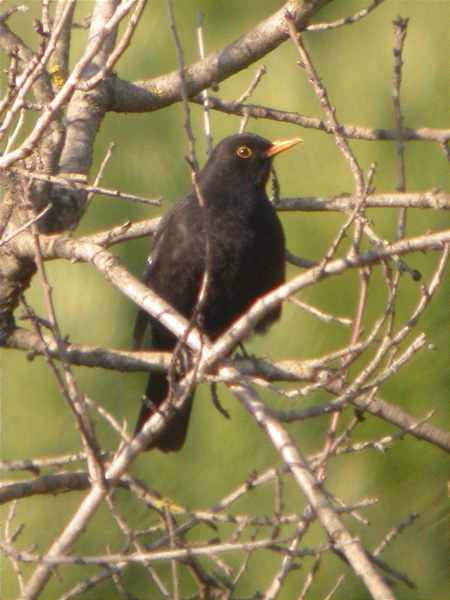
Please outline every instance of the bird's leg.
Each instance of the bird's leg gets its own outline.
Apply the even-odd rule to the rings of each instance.
[[[238,358],[251,359],[252,357],[246,350],[245,346],[244,346],[243,342],[239,342],[237,346],[237,350],[236,354]]]
[[[220,403],[217,391],[217,384],[215,383],[211,383],[210,387],[212,400],[214,406],[218,411],[221,415],[222,414],[225,418],[230,419],[230,415],[226,409]]]
[[[237,344],[237,349],[235,356],[235,358],[253,361],[257,361],[258,360],[258,356],[254,354],[248,353],[242,341]]]

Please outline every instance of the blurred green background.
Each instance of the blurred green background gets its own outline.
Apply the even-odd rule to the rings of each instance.
[[[392,105],[393,19],[399,14],[410,19],[406,44],[402,99],[406,126],[448,127],[448,38],[449,1],[387,1],[361,23],[327,32],[305,34],[305,40],[341,121],[370,127],[393,127]],[[352,531],[359,534],[369,549],[375,547],[389,529],[411,512],[419,512],[422,517],[383,554],[383,558],[415,579],[417,591],[396,586],[397,599],[443,600],[449,597],[446,512],[447,456],[429,445],[407,438],[383,455],[372,450],[331,461],[327,488],[350,503],[364,497],[378,497],[380,503],[364,511],[371,524],[366,527],[346,519]],[[194,510],[210,506],[256,471],[280,462],[259,428],[222,386],[219,397],[233,418],[227,422],[213,407],[206,387],[198,389],[187,444],[180,454],[166,456],[158,452],[141,456],[131,470],[162,494]],[[156,209],[100,197],[93,200],[77,235],[160,214],[189,189],[190,177],[184,158],[187,150],[180,104],[157,112],[139,115],[108,114],[95,144],[94,175],[110,141],[117,145],[101,185],[149,197],[164,196],[164,207]],[[43,359],[28,362],[23,352],[1,351],[2,457],[6,460],[79,451],[79,437],[70,414]],[[89,266],[56,262],[48,265],[61,329],[75,343],[130,349],[135,307]],[[425,331],[435,351],[423,351],[381,390],[386,399],[421,417],[434,408],[433,423],[449,428],[448,325],[448,278],[415,332]],[[353,191],[353,177],[330,135],[263,120],[249,122],[248,130],[270,138],[300,135],[306,143],[276,161],[282,195],[329,195]],[[240,0],[176,2],[176,15],[187,63],[197,59],[195,26],[199,9],[205,13],[205,42],[208,53],[229,43],[282,5],[274,0],[243,3]],[[349,331],[322,323],[287,303],[282,320],[265,338],[254,338],[246,345],[249,352],[273,358],[314,358],[347,342]],[[117,67],[118,75],[129,80],[146,79],[176,68],[176,56],[167,22],[164,1],[150,2],[130,49]],[[287,42],[262,61],[268,70],[250,102],[322,117],[318,102],[297,62],[296,51]],[[147,375],[76,368],[80,388],[121,420],[128,419],[132,428]],[[82,494],[74,493],[60,497],[33,498],[19,503],[16,521],[27,524],[18,543],[24,548],[35,542],[43,552],[81,501]],[[290,251],[316,260],[325,253],[343,219],[332,214],[282,214]],[[449,187],[448,166],[437,144],[413,142],[406,145],[407,186],[410,191]],[[303,292],[301,299],[339,315],[353,316],[358,278],[354,272]],[[350,142],[364,171],[374,161],[378,165],[374,185],[379,193],[396,189],[396,151],[393,142]],[[121,537],[106,510],[100,511],[73,551],[80,554],[120,550]],[[343,571],[347,577],[336,599],[366,600],[368,594],[340,561],[327,557],[309,598],[323,598]],[[241,597],[265,590],[279,563],[278,555],[259,553],[252,560],[239,588]],[[289,427],[304,453],[320,450],[329,420],[319,419]],[[410,211],[408,215],[407,235],[415,235],[449,226],[444,212]],[[150,242],[142,240],[117,247],[113,250],[133,274],[140,275]],[[219,97],[235,100],[246,89],[260,65],[256,64],[220,85]],[[402,280],[396,322],[403,323],[419,298],[419,285],[406,276]],[[153,523],[153,515],[122,492],[117,492],[119,510],[141,528]],[[52,600],[92,570],[71,568],[60,571],[61,579],[54,578],[41,598]],[[159,598],[142,569],[135,567],[126,572],[125,585],[139,598]],[[382,277],[375,271],[371,281],[367,327],[384,307],[385,293]],[[271,485],[237,505],[238,512],[250,509],[259,515],[273,510]],[[370,213],[377,233],[390,240],[395,234],[397,211],[385,209]],[[369,1],[337,0],[319,14],[323,21],[351,14],[367,5]],[[239,118],[211,113],[214,141],[238,130]],[[371,418],[358,428],[354,439],[372,439],[395,431],[392,427]],[[280,599],[296,598],[311,563],[306,559],[303,568],[290,574]],[[409,263],[428,281],[439,257],[433,253],[410,256]],[[18,591],[7,560],[1,560],[2,598],[13,598]],[[205,149],[201,108],[191,107],[199,159],[204,163]],[[28,14],[13,17],[10,25],[36,48]],[[111,582],[82,595],[86,600],[118,598]],[[45,315],[41,288],[36,280],[26,296],[40,315]],[[294,485],[287,484],[287,505],[300,513],[305,501]],[[72,64],[85,46],[85,31],[75,30]],[[113,448],[116,441],[100,420],[96,423],[105,447]],[[325,538],[316,526],[304,541],[310,547]],[[76,16],[79,20],[89,12],[91,2],[81,2]],[[277,407],[288,406],[275,396],[263,397]],[[194,592],[189,575],[182,581]],[[315,396],[300,405],[323,399]],[[205,540],[214,534],[204,529]]]

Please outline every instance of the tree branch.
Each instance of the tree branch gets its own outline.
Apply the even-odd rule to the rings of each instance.
[[[285,11],[289,10],[293,15],[298,29],[302,30],[316,13],[332,0],[309,0],[302,2],[298,0],[288,0],[281,9],[233,42],[202,60],[196,62],[186,68],[187,93],[190,98],[203,90],[224,80],[252,64],[273,50],[287,39],[288,35],[284,20]],[[157,110],[181,100],[181,85],[180,72],[176,71],[145,81],[130,82],[116,78],[110,82],[113,100],[110,109],[117,112],[147,112]]]
[[[333,135],[333,129],[324,120],[314,117],[308,117],[295,112],[283,111],[268,107],[250,104],[240,104],[233,101],[225,101],[210,95],[208,99],[210,109],[234,115],[241,116],[247,115],[255,119],[265,119],[294,124],[309,129],[315,129]],[[371,128],[348,124],[341,124],[341,132],[346,138],[371,141],[396,141],[398,137],[398,129]],[[413,140],[422,141],[431,141],[446,145],[450,140],[450,129],[440,129],[425,127],[419,128],[402,128],[402,140],[407,141]],[[190,101],[200,104],[201,98],[193,97]]]

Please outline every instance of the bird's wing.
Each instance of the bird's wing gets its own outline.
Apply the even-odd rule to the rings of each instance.
[[[147,260],[147,264],[143,276],[143,282],[148,284],[152,273],[160,257],[162,247],[165,241],[165,237],[172,223],[177,221],[186,207],[192,200],[192,196],[188,195],[183,199],[175,203],[167,212],[163,217],[153,237],[152,250]]]
[[[141,348],[143,339],[145,334],[148,323],[148,315],[143,309],[138,309],[135,322],[133,334],[133,350],[138,350]],[[152,268],[151,257],[149,257],[143,274],[140,280],[146,285],[149,281]]]
[[[161,250],[164,243],[165,235],[172,220],[177,218],[179,214],[190,200],[190,195],[182,200],[174,204],[163,217],[153,237],[152,249],[147,261],[141,280],[144,284],[148,285],[151,280],[151,277],[161,255]],[[149,321],[149,316],[146,311],[139,309],[136,317],[133,335],[133,350],[140,350],[143,340]]]

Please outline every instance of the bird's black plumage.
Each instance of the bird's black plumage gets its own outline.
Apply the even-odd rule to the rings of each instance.
[[[282,283],[285,278],[285,242],[281,223],[265,191],[273,156],[297,143],[298,139],[285,142],[272,142],[253,134],[240,134],[225,138],[215,148],[199,176],[198,183],[204,205],[203,209],[193,191],[172,207],[163,219],[156,233],[149,263],[143,278],[146,284],[189,320],[193,313],[205,269],[206,235],[209,241],[209,261],[210,279],[200,321],[204,332],[212,341],[218,337],[261,296]],[[183,414],[177,413],[154,445],[164,451],[178,450],[184,444],[193,398],[193,393],[185,404],[186,408]],[[152,374],[149,378],[144,400],[136,427],[137,432],[168,395],[168,381],[165,374]],[[152,346],[155,350],[172,351],[176,344],[176,338],[157,321],[140,311],[136,320],[135,339],[141,339],[147,322],[151,324]],[[256,325],[256,331],[263,332],[269,325],[280,317],[282,307],[276,307]]]

